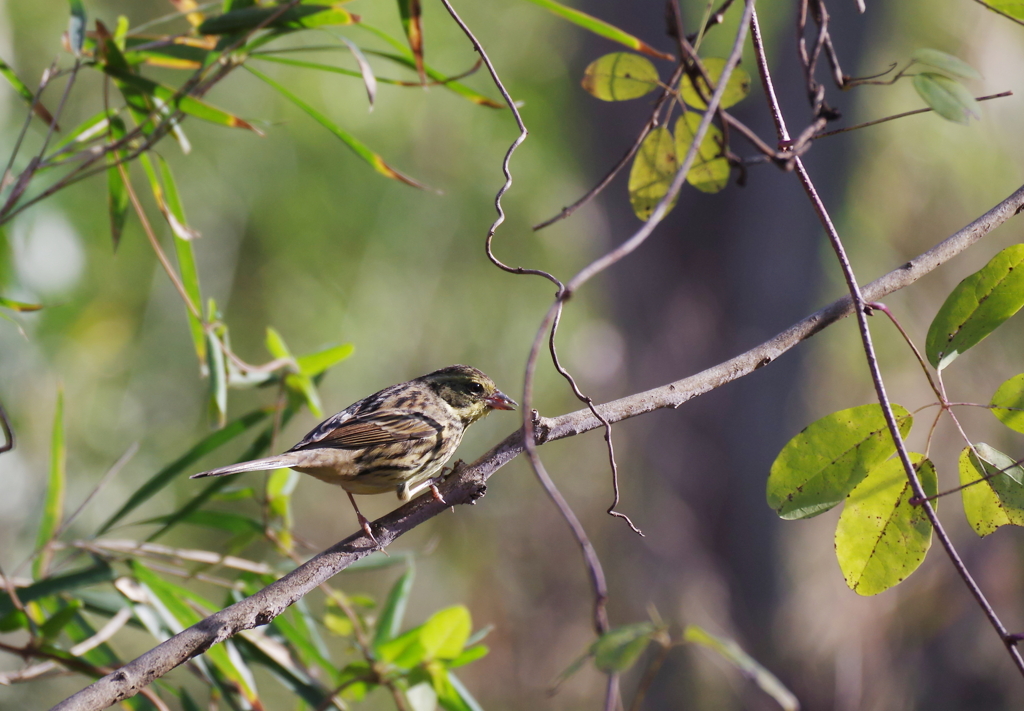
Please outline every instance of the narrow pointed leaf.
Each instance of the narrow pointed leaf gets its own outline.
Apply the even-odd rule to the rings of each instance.
[[[50,452],[50,465],[47,489],[42,516],[36,540],[36,547],[39,552],[33,563],[33,577],[37,580],[46,577],[51,556],[50,543],[62,524],[64,512],[64,502],[66,487],[66,450],[64,420],[64,396],[63,389],[59,387],[52,429]]]
[[[573,9],[553,0],[530,0],[530,1],[571,22],[597,35],[626,46],[634,50],[662,59],[674,61],[673,55],[657,50],[638,38],[620,29],[609,23],[594,17],[586,13]]]
[[[298,29],[351,24],[360,20],[357,16],[340,7],[341,2],[334,5],[301,4],[288,9],[263,28],[271,28]],[[200,35],[215,35],[230,34],[252,30],[280,11],[280,6],[263,7],[253,6],[234,10],[218,16],[206,19],[196,28]]]
[[[401,20],[416,66],[421,82],[425,84],[426,78],[423,55],[423,41],[420,0],[398,0],[398,4]]]
[[[209,396],[210,410],[213,415],[218,429],[226,424],[227,408],[227,371],[224,353],[217,336],[212,329],[206,332],[206,343],[207,369],[209,380]]]
[[[476,104],[490,108],[503,109],[508,108],[505,103],[491,99],[433,69],[428,65],[424,65],[427,76],[434,82],[445,88],[450,90]],[[365,53],[381,57],[415,70],[415,61],[410,57],[392,53],[364,49]]]
[[[424,185],[392,168],[377,154],[373,152],[353,136],[336,125],[322,113],[296,96],[282,85],[246,64],[246,69],[269,85],[327,129],[346,144],[353,152],[382,175],[421,189],[427,189]]]
[[[628,182],[628,190],[631,204],[637,217],[642,220],[647,220],[656,206],[667,193],[677,169],[677,158],[674,140],[669,130],[663,127],[657,127],[652,130],[643,141],[633,161]]]
[[[1024,434],[1024,372],[1007,380],[998,388],[991,401],[991,410],[995,417],[1012,430]]]
[[[43,304],[36,304],[17,301],[3,297],[0,297],[0,307],[4,307],[17,312],[30,312],[39,310],[43,308]]]
[[[727,186],[730,172],[729,162],[722,154],[723,135],[720,129],[710,124],[699,147],[691,168],[687,174],[687,182],[702,192],[711,193],[719,192]],[[700,114],[686,111],[678,118],[675,127],[676,154],[680,159],[686,155],[693,141],[702,118]]]
[[[24,604],[52,595],[64,593],[84,587],[95,585],[114,580],[116,573],[106,561],[97,561],[90,567],[63,574],[53,576],[25,587],[18,588],[17,593],[19,600]],[[16,609],[6,591],[0,591],[0,618]]]
[[[657,88],[659,84],[659,76],[657,70],[649,60],[636,54],[625,52],[619,52],[605,55],[590,63],[585,70],[581,84],[586,91],[599,99],[606,101],[619,101],[637,98],[645,95]]]
[[[172,482],[176,477],[189,468],[202,457],[219,448],[239,435],[243,433],[268,416],[269,411],[265,409],[257,409],[233,421],[224,427],[202,439],[183,455],[154,475],[134,493],[124,505],[102,525],[96,535],[102,535],[118,522]],[[228,483],[228,479],[223,479],[224,484]]]
[[[351,343],[328,348],[296,359],[300,370],[303,374],[311,378],[317,376],[351,356],[354,351],[354,347]]]
[[[965,279],[951,292],[930,325],[926,342],[926,351],[929,362],[941,371],[961,354],[981,341],[1024,306],[1024,244],[1016,244],[1006,248],[993,257],[985,267]]]
[[[966,125],[971,117],[980,119],[980,106],[968,90],[955,80],[941,74],[927,72],[913,76],[913,82],[914,88],[920,96],[936,113],[950,121]]]
[[[69,0],[71,15],[69,19],[68,32],[68,40],[73,53],[80,58],[84,41],[87,21],[85,12],[82,0]]]
[[[767,484],[767,503],[784,519],[808,518],[824,512],[841,502],[868,473],[894,453],[895,447],[878,404],[870,404],[835,412],[811,424],[786,444],[772,465]],[[903,438],[909,433],[914,419],[906,409],[894,404],[892,408]]]
[[[126,220],[129,206],[129,197],[127,187],[118,164],[122,164],[126,176],[129,176],[130,164],[124,162],[128,152],[123,149],[107,153],[108,201],[108,209],[113,247],[117,249]],[[123,121],[119,117],[113,116],[107,123],[109,130],[109,142],[114,143],[124,138],[126,134],[126,128]]]
[[[201,311],[202,297],[197,268],[192,243],[192,239],[199,234],[189,228],[183,206],[180,200],[178,189],[169,165],[162,156],[157,155],[157,160],[166,197],[167,217],[175,237],[175,247],[182,284],[195,309],[185,309],[197,354],[201,359],[205,356],[204,325],[201,318],[196,314]],[[180,229],[174,229],[176,223]]]
[[[344,36],[338,36],[338,39],[344,43],[351,52],[360,70],[360,75],[363,80],[368,97],[369,109],[371,112],[373,109],[377,91],[377,80],[367,59],[359,47]]]
[[[981,459],[967,446],[962,450],[959,460],[959,470],[963,504],[965,514],[969,523],[979,536],[989,535],[999,527],[1007,525],[1024,526],[1024,487],[1019,482],[1023,473],[1013,458],[981,442],[974,447]]]
[[[685,641],[697,644],[716,652],[733,665],[780,705],[784,711],[799,711],[800,704],[795,695],[786,688],[778,678],[749,655],[733,640],[714,635],[695,625],[687,625],[683,637]]]
[[[922,48],[915,51],[911,56],[912,60],[918,63],[927,65],[946,74],[967,79],[980,79],[981,75],[966,62],[952,55],[935,49]]]
[[[702,61],[712,82],[712,86],[708,86],[702,77],[698,83],[700,94],[695,87],[689,75],[684,74],[680,83],[680,89],[681,97],[686,104],[703,111],[708,107],[705,100],[710,98],[726,65],[726,59],[711,57]],[[746,97],[750,91],[751,79],[748,73],[738,65],[730,75],[719,106],[723,109],[731,107]]]
[[[623,672],[632,667],[651,641],[651,634],[656,630],[653,623],[648,622],[615,627],[604,634],[590,647],[590,652],[594,659],[594,663],[598,670],[607,673]]]
[[[46,108],[40,101],[34,103],[34,93],[20,79],[6,61],[0,58],[0,73],[4,76],[19,95],[26,101],[29,106],[33,106],[33,110],[36,115],[48,125],[53,124],[53,117]]]
[[[375,651],[384,643],[396,637],[400,630],[415,577],[415,567],[413,561],[410,557],[405,571],[392,587],[377,619],[372,646]]]
[[[874,595],[893,587],[914,572],[923,561],[931,544],[932,526],[922,506],[912,506],[909,502],[914,493],[900,459],[893,458],[874,468],[849,494],[835,532],[835,548],[838,560],[848,586],[860,595]],[[937,494],[937,481],[934,465],[921,454],[910,454],[927,497]]]

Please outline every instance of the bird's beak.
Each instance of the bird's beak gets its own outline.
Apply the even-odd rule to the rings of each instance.
[[[491,409],[506,410],[514,410],[517,405],[517,403],[509,397],[500,391],[496,390],[493,394],[483,399]]]

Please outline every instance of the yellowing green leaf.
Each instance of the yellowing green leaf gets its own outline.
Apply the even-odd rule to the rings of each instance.
[[[649,60],[636,54],[625,52],[604,55],[586,67],[582,81],[582,87],[596,98],[606,101],[619,101],[633,99],[643,96],[657,88],[659,77],[657,70]]]
[[[728,161],[722,155],[722,146],[723,138],[721,130],[714,125],[710,125],[699,147],[691,168],[687,174],[687,182],[703,192],[714,193],[721,191],[728,183],[730,168]],[[702,115],[692,112],[684,112],[677,120],[675,128],[675,139],[677,160],[682,161],[685,157],[696,134],[697,129],[702,119]]]
[[[266,7],[252,6],[235,10],[207,19],[198,26],[197,30],[200,35],[229,34],[251,30],[262,24],[272,15],[278,16],[264,27],[275,28],[298,29],[337,25],[347,25],[357,21],[358,17],[340,7],[341,2],[331,5],[299,4],[280,13],[280,7]]]
[[[33,576],[37,581],[47,576],[51,556],[50,543],[62,524],[64,512],[64,502],[66,487],[66,449],[64,419],[64,395],[62,387],[58,393],[51,437],[50,466],[46,497],[36,541],[36,547],[40,551],[33,563]]]
[[[646,54],[671,61],[675,59],[672,55],[656,50],[645,42],[630,34],[623,31],[611,24],[585,13],[566,6],[553,0],[529,0],[536,4],[565,19],[597,35],[619,43]]]
[[[993,9],[1001,13],[1020,20],[1024,20],[1024,1],[1020,0],[985,0],[984,4]]]
[[[929,362],[938,369],[943,369],[961,354],[978,343],[1019,310],[1024,304],[1024,244],[1016,244],[1006,248],[993,257],[985,267],[962,281],[950,294],[936,315],[929,329],[926,342],[926,352]]]
[[[649,622],[615,627],[604,634],[590,647],[590,652],[594,659],[595,666],[602,672],[623,672],[633,666],[643,651],[651,641],[651,636],[655,629],[655,625]]]
[[[1016,432],[1024,433],[1024,372],[1007,380],[998,388],[991,401],[992,413],[1005,425]]]
[[[636,155],[629,175],[628,190],[631,204],[637,217],[647,221],[658,203],[666,194],[677,169],[677,159],[674,140],[669,130],[663,127],[658,127],[653,129],[643,141]]]
[[[981,536],[989,535],[1001,526],[1009,525],[1024,526],[1024,487],[1014,479],[1020,480],[1022,473],[1019,466],[1014,466],[1014,459],[983,443],[975,445],[976,452],[984,459],[980,459],[966,446],[959,457],[959,470],[963,504],[965,514],[971,526]]]
[[[873,595],[893,587],[911,574],[923,561],[931,543],[932,527],[922,506],[912,506],[909,502],[914,494],[900,458],[892,458],[875,468],[849,493],[835,533],[835,548],[838,560],[848,586],[860,595]],[[932,463],[921,454],[910,453],[926,496],[934,496],[937,492],[937,477]]]
[[[894,453],[895,449],[880,406],[875,403],[835,412],[812,423],[786,444],[772,465],[767,485],[767,503],[784,519],[808,518],[820,514],[841,502],[868,473]],[[909,433],[914,419],[906,409],[894,404],[892,408],[903,438]]]
[[[684,74],[680,83],[681,97],[685,103],[695,108],[702,110],[707,108],[706,98],[709,101],[726,65],[726,59],[712,57],[702,60],[713,85],[709,87],[702,77],[697,84],[701,90],[699,94],[689,76]],[[750,91],[751,81],[749,74],[742,67],[736,66],[731,74],[728,81],[720,103],[720,108],[728,108],[745,98]]]

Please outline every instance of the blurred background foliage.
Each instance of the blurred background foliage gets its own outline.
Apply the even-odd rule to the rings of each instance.
[[[381,86],[372,114],[360,80],[267,64],[258,67],[359,137],[395,167],[443,193],[413,189],[375,174],[327,131],[251,75],[238,70],[206,98],[257,125],[266,137],[189,120],[190,156],[166,139],[158,148],[175,172],[190,225],[203,235],[194,243],[204,295],[217,299],[237,354],[253,363],[266,361],[265,329],[272,325],[298,355],[341,343],[354,343],[355,354],[329,372],[319,387],[325,410],[333,412],[384,386],[459,361],[484,369],[508,393],[519,392],[529,342],[552,295],[548,282],[500,273],[482,251],[504,153],[517,132],[509,112],[475,105],[446,90]],[[836,511],[802,523],[780,522],[763,501],[767,470],[782,445],[811,419],[874,399],[854,324],[843,322],[756,374],[672,411],[655,413],[615,427],[626,511],[648,535],[642,539],[603,512],[611,499],[605,452],[597,432],[544,446],[544,459],[597,545],[609,576],[613,625],[643,620],[651,602],[671,624],[695,623],[733,638],[779,676],[810,709],[1020,708],[1024,685],[946,560],[935,552],[908,582],[875,598],[860,598],[845,587],[832,550]],[[6,297],[46,304],[43,310],[0,323],[0,397],[11,416],[19,446],[0,457],[0,556],[8,573],[32,552],[46,486],[52,419],[61,383],[67,434],[68,507],[75,507],[134,442],[140,450],[63,538],[89,535],[147,479],[211,431],[206,400],[182,305],[132,216],[116,253],[111,250],[103,176],[73,187],[23,213],[0,234],[0,288]],[[571,300],[560,336],[565,362],[595,399],[609,399],[686,376],[755,345],[844,291],[834,259],[794,178],[763,166],[716,196],[686,189],[672,215],[642,250]],[[834,3],[833,35],[848,74],[874,74],[926,45],[966,58],[985,78],[969,84],[977,95],[1013,90],[1016,96],[983,104],[983,118],[964,128],[927,114],[820,141],[807,160],[838,220],[862,282],[896,267],[979,215],[1024,182],[1020,121],[1024,79],[1024,29],[966,0],[870,5],[861,17],[850,2]],[[576,547],[523,460],[491,480],[484,500],[423,525],[393,547],[420,555],[407,624],[420,624],[438,609],[465,603],[477,626],[493,625],[489,655],[459,673],[483,707],[593,708],[604,692],[600,675],[588,667],[547,699],[550,682],[592,642],[589,591]],[[628,148],[650,110],[647,102],[603,104],[579,88],[584,66],[617,47],[524,2],[473,2],[456,5],[491,55],[532,133],[512,161],[514,180],[494,249],[504,262],[570,274],[636,228],[622,175],[596,203],[538,234],[528,228],[577,198]],[[719,660],[690,648],[672,653],[650,691],[649,707],[770,708],[773,703]],[[967,528],[955,496],[940,511],[980,582],[1011,629],[1024,628],[1021,532],[1003,529],[982,542]],[[68,8],[62,0],[4,0],[0,5],[0,53],[32,87],[60,49]],[[1023,233],[1013,221],[953,263],[887,301],[920,344],[935,309],[954,285]],[[958,362],[951,398],[984,402],[1019,367],[1024,331],[1008,326]],[[317,551],[356,530],[343,493],[303,478],[294,494],[295,534]],[[772,0],[758,5],[791,127],[809,115],[792,39],[793,4]],[[932,400],[918,368],[887,323],[872,322],[893,400],[913,409]],[[439,4],[424,7],[426,61],[449,75],[472,67],[476,54]],[[669,51],[661,5],[594,0],[577,6]],[[835,98],[850,124],[921,106],[906,81],[893,87],[864,87]],[[85,676],[0,688],[3,708],[44,708],[83,686]],[[164,1],[87,2],[87,13],[113,27],[120,13],[137,24],[169,12]],[[458,455],[473,460],[517,425],[499,413],[470,430]],[[537,406],[547,416],[578,408],[563,382],[546,366],[538,377]],[[99,76],[83,76],[62,121],[70,127],[101,109]],[[186,476],[134,513],[134,521],[168,514],[198,491]],[[335,586],[382,600],[399,571],[344,573]],[[973,435],[1017,457],[1023,449],[984,412],[966,412]],[[13,145],[25,105],[7,89],[0,91],[0,145]],[[402,36],[395,3],[361,1],[348,6],[374,25]],[[220,551],[228,535],[184,526],[163,543]],[[768,139],[772,133],[758,82],[736,113]],[[274,403],[274,389],[231,391],[229,418]],[[956,441],[933,452],[941,487],[955,483]],[[294,708],[289,692],[256,673],[266,708]],[[252,437],[243,437],[193,466],[195,471],[233,461]],[[150,636],[127,631],[113,643],[122,659],[151,647]],[[304,410],[279,435],[281,447],[298,440],[317,420]],[[734,25],[727,23],[707,38],[708,53],[724,55]],[[391,497],[364,497],[359,504],[371,519],[396,506]],[[245,557],[288,567],[268,544],[254,544]],[[500,98],[483,71],[463,81],[488,97]],[[121,524],[107,536],[140,540],[152,529]],[[686,23],[695,26],[704,6],[684,1]],[[134,167],[136,189],[156,216],[140,170]],[[381,76],[416,76],[371,59]],[[231,486],[262,486],[262,474],[245,474]],[[373,47],[374,38],[354,27],[345,35]],[[383,693],[361,703],[389,709],[392,700]],[[259,517],[249,501],[220,505]],[[29,151],[43,137],[39,122],[29,132]],[[0,669],[16,669],[17,659],[4,655]],[[181,668],[167,678],[189,684]]]

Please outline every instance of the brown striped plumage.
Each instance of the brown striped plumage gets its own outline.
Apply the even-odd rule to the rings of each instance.
[[[357,402],[321,423],[288,451],[279,455],[227,466],[197,474],[193,478],[288,467],[341,487],[347,491],[363,528],[373,538],[369,525],[356,506],[351,494],[377,494],[393,491],[405,502],[429,486],[439,496],[433,482],[459,445],[466,428],[493,409],[513,409],[516,403],[498,390],[492,380],[482,372],[469,366],[453,365],[404,383],[391,386]]]

